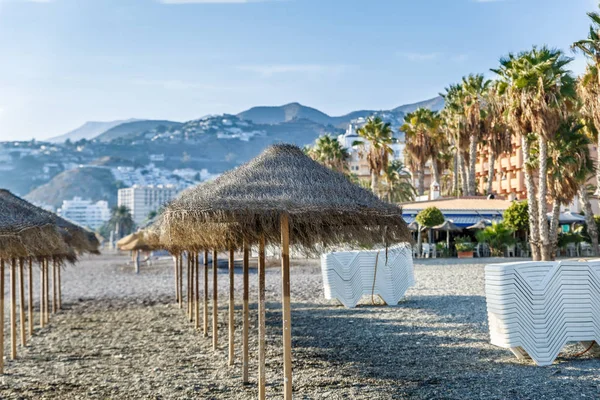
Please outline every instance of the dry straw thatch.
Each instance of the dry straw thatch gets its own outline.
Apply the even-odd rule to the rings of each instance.
[[[54,220],[46,214],[40,212],[32,205],[6,190],[0,189],[0,258],[40,257],[44,256],[65,255],[71,253],[68,247],[56,226]]]
[[[214,243],[214,232],[207,223],[237,225],[221,225],[222,230],[232,232],[237,230],[244,239],[255,244],[262,234],[268,243],[280,243],[280,218],[282,214],[289,214],[292,244],[308,250],[327,247],[341,243],[360,245],[390,244],[400,242],[411,241],[411,235],[401,215],[401,209],[394,205],[383,202],[370,192],[352,183],[343,175],[319,164],[307,156],[297,146],[282,144],[269,147],[259,156],[246,164],[224,174],[211,183],[200,185],[184,192],[167,206],[164,213],[163,230],[176,241],[192,236],[190,232],[204,232],[204,240],[208,243]]]
[[[82,227],[75,224],[61,217],[56,214],[36,206],[20,198],[13,196],[15,201],[19,202],[24,207],[30,208],[35,212],[39,213],[46,216],[54,222],[66,243],[73,250],[70,252],[98,254],[99,242],[93,233],[88,231]]]

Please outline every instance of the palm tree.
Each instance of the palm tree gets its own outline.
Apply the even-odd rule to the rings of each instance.
[[[472,196],[476,194],[476,174],[477,146],[483,135],[483,115],[482,110],[484,99],[491,81],[485,79],[482,74],[465,76],[462,81],[465,121],[465,126],[469,136],[469,145],[468,190],[467,194]]]
[[[591,142],[583,131],[583,125],[577,122],[574,117],[570,117],[561,124],[554,137],[548,144],[548,201],[552,203],[552,208],[550,228],[551,255],[555,255],[558,243],[559,216],[561,205],[569,205],[577,195],[581,195],[583,189],[588,178],[594,172],[594,163],[589,152],[589,146]],[[593,223],[590,236],[594,253],[597,254],[598,234]],[[537,147],[532,148],[534,159],[537,155]],[[589,203],[589,198],[584,206],[584,210]],[[589,213],[592,221],[593,221],[593,214]],[[582,196],[587,198],[586,193]]]
[[[600,66],[600,14],[597,12],[589,12],[588,15],[591,21],[589,32],[587,38],[573,43],[572,48],[575,52],[581,52],[588,58],[589,63],[586,69],[586,73],[580,78],[578,86],[578,93],[583,103],[582,109],[582,113],[593,121],[595,126],[596,130],[600,130],[600,76],[598,73]],[[600,169],[596,170],[597,188],[597,193],[600,193]],[[596,135],[598,148],[600,148],[600,136]]]
[[[412,184],[410,174],[406,169],[403,163],[399,160],[393,160],[388,166],[384,174],[384,183],[382,192],[387,198],[387,202],[400,202],[398,203],[414,201],[416,193],[415,189]]]
[[[114,230],[118,239],[122,238],[125,234],[129,234],[133,231],[135,224],[129,209],[125,206],[115,206],[111,211],[111,217],[108,223],[110,227]]]
[[[464,107],[464,97],[465,93],[461,84],[454,84],[446,88],[444,93],[439,94],[445,99],[445,106],[441,113],[443,120],[443,126],[447,132],[447,136],[452,143],[455,150],[455,163],[456,167],[454,171],[456,181],[460,179],[462,194],[465,195],[468,193],[468,177],[466,165],[469,161],[468,148],[469,150],[469,134],[466,128],[466,119]],[[455,188],[458,194],[458,181]]]
[[[420,196],[424,194],[424,175],[426,163],[431,161],[433,179],[439,184],[440,180],[440,174],[439,163],[435,162],[437,156],[443,149],[448,147],[444,143],[445,138],[441,129],[441,118],[437,113],[425,108],[420,108],[408,114],[404,117],[404,123],[399,130],[405,133],[405,137],[406,145],[405,149],[410,158],[414,160],[417,166],[418,182],[418,186],[417,190]]]
[[[314,146],[305,151],[312,158],[325,166],[343,173],[348,170],[348,165],[347,161],[349,156],[348,152],[337,139],[328,134],[320,136],[316,141]]]
[[[600,87],[598,73],[598,67],[594,65],[588,65],[584,74],[578,79],[577,90],[581,103],[580,113],[586,121],[588,135],[596,141],[598,148],[600,148],[600,135],[597,134],[600,127]],[[597,188],[596,192],[600,195],[600,167],[596,171]]]
[[[571,48],[577,52],[582,52],[592,62],[592,66],[597,69],[600,68],[600,14],[596,12],[589,12],[587,14],[592,23],[587,38],[573,43]],[[598,82],[600,85],[600,77],[598,77]]]
[[[384,123],[380,117],[371,117],[363,127],[357,130],[358,135],[362,137],[366,142],[357,144],[362,147],[364,151],[368,145],[367,160],[371,175],[371,189],[374,194],[378,195],[377,191],[379,183],[379,178],[382,172],[387,168],[389,160],[389,156],[393,154],[393,149],[390,147],[393,142],[393,132],[390,123]]]
[[[498,82],[494,82],[489,88],[485,98],[484,115],[484,133],[486,145],[489,153],[489,163],[486,194],[491,194],[495,171],[495,166],[496,160],[505,154],[510,154],[512,151],[512,132],[505,120],[504,115],[506,107],[504,101],[498,94]]]
[[[530,229],[532,237],[532,254],[535,259],[549,260],[551,255],[549,230],[546,218],[548,141],[552,139],[573,103],[576,96],[575,80],[566,66],[573,60],[564,56],[560,50],[550,49],[544,46],[540,48],[534,47],[531,51],[523,52],[517,55],[511,54],[500,60],[500,69],[494,70],[500,77],[499,93],[506,99],[508,121],[515,132],[522,136],[522,147],[525,161],[529,165],[530,140],[537,140],[538,156],[538,171],[537,200],[530,164],[526,170],[526,183],[530,208]]]

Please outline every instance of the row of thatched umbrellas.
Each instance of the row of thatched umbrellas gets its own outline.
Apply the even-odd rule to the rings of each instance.
[[[382,201],[368,191],[352,183],[343,175],[326,168],[309,158],[296,146],[282,144],[273,146],[248,163],[224,174],[212,182],[202,184],[186,191],[168,205],[156,222],[143,232],[144,249],[155,248],[167,249],[174,255],[176,296],[179,306],[183,308],[183,253],[187,254],[188,317],[200,327],[199,276],[199,255],[203,253],[204,271],[204,295],[203,334],[208,337],[208,254],[212,251],[213,271],[212,341],[214,350],[218,346],[217,323],[217,253],[226,250],[229,256],[229,364],[234,365],[234,250],[243,251],[243,344],[242,377],[244,383],[248,383],[249,287],[249,254],[252,246],[258,247],[258,339],[258,387],[260,400],[265,397],[265,245],[280,245],[283,325],[283,367],[284,399],[292,399],[292,369],[290,275],[290,246],[313,254],[341,244],[364,247],[411,241],[410,233],[402,217],[400,208]],[[136,246],[129,246],[128,250],[136,250]]]
[[[5,264],[9,264],[10,272],[10,293],[11,359],[16,359],[17,355],[17,272],[19,281],[19,300],[20,340],[22,347],[27,345],[25,308],[28,309],[29,336],[34,335],[33,268],[34,261],[38,263],[40,271],[39,325],[43,327],[50,322],[50,292],[52,292],[52,313],[56,313],[61,307],[62,294],[61,287],[61,266],[67,262],[74,263],[80,253],[98,253],[99,242],[94,234],[52,213],[35,206],[5,190],[0,189],[0,367],[0,373],[4,373],[4,314]],[[25,301],[26,293],[24,270],[26,263],[28,267],[27,305]],[[50,267],[52,272],[50,278]]]

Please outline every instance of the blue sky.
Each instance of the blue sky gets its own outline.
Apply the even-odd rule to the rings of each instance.
[[[223,112],[236,113],[255,105],[279,105],[295,101],[312,106],[332,115],[343,114],[356,109],[384,109],[433,97],[449,84],[472,72],[486,72],[497,65],[500,56],[543,44],[565,49],[574,41],[585,36],[589,25],[585,13],[595,7],[595,0],[273,0],[0,0],[0,140],[45,138],[61,134],[90,120],[99,121],[132,118],[172,119],[182,121]],[[572,65],[576,73],[583,71],[585,61],[579,58]]]

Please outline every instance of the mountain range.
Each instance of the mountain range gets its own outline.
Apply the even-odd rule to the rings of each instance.
[[[247,120],[259,125],[275,125],[297,120],[307,120],[322,125],[345,129],[351,121],[360,118],[365,118],[376,113],[391,113],[401,118],[405,114],[413,111],[420,107],[428,108],[437,111],[443,108],[444,102],[440,96],[417,103],[403,105],[389,110],[357,110],[341,116],[331,116],[317,109],[297,103],[291,103],[280,106],[257,106],[241,112],[235,116],[242,120]],[[132,137],[145,131],[177,128],[184,125],[180,122],[160,120],[129,119],[125,120],[102,122],[88,122],[76,129],[65,134],[46,140],[52,143],[61,143],[67,140],[73,142],[83,139],[90,140],[95,139],[101,142],[109,142],[114,139],[128,137]]]

